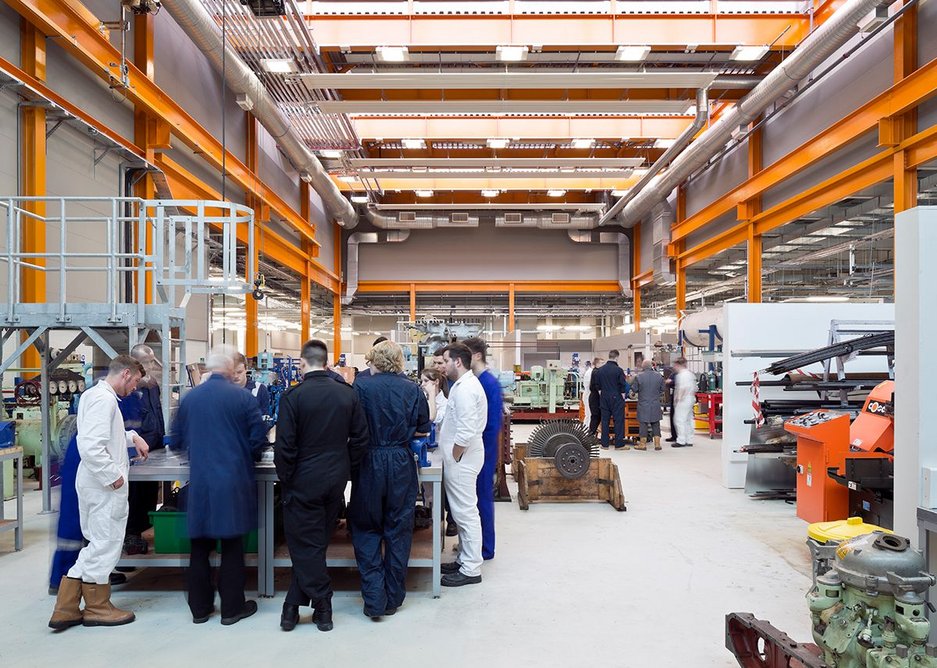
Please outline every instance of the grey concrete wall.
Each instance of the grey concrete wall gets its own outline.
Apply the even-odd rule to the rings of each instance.
[[[617,276],[617,248],[611,245],[579,244],[570,241],[565,231],[497,229],[493,227],[480,227],[476,229],[442,229],[412,232],[408,240],[402,243],[380,244],[364,244],[360,246],[360,280],[563,280],[615,280]]]

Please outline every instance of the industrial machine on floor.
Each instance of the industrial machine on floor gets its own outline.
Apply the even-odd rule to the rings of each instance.
[[[550,414],[555,414],[559,410],[578,410],[580,395],[579,373],[565,369],[560,360],[548,360],[546,368],[538,365],[532,366],[528,375],[522,374],[521,379],[515,381],[512,404],[514,411],[546,411]]]
[[[807,598],[815,644],[795,643],[784,633],[747,613],[730,613],[726,618],[726,645],[743,667],[773,668],[792,666],[815,668],[937,668],[937,646],[926,644],[931,627],[925,615],[927,592],[937,579],[926,571],[923,555],[911,548],[907,538],[876,532],[854,538],[837,546],[831,568],[817,579]]]
[[[516,445],[513,456],[512,471],[518,486],[518,498],[520,509],[527,510],[532,502],[605,501],[620,511],[626,510],[618,468],[609,458],[599,458],[599,443],[580,422],[572,420],[553,420],[542,423],[531,435],[526,445]]]

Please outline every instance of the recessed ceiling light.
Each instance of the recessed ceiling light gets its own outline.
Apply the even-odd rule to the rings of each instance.
[[[351,174],[344,174],[337,177],[341,182],[352,183],[358,180],[357,175]]]
[[[496,197],[500,194],[500,190],[496,189],[485,189],[480,192],[483,197],[490,198]]]
[[[732,60],[746,62],[752,62],[761,60],[769,51],[769,46],[765,45],[740,45],[735,48],[731,56]]]
[[[487,143],[488,147],[494,149],[503,149],[510,145],[511,140],[508,138],[488,138]]]
[[[354,203],[369,203],[369,198],[367,194],[352,194],[350,199]]]
[[[618,47],[616,54],[616,60],[626,62],[640,62],[645,60],[652,48],[646,45],[622,45]]]
[[[428,198],[434,196],[434,191],[426,189],[424,190],[416,190],[415,195],[420,198]]]
[[[293,73],[298,71],[294,59],[261,59],[260,62],[261,68],[270,73]]]
[[[552,189],[547,191],[547,195],[550,197],[561,197],[565,196],[567,191],[563,189]]]
[[[593,147],[595,143],[595,139],[589,138],[577,138],[570,141],[571,148],[578,149],[588,149]]]
[[[401,144],[404,149],[408,149],[415,150],[423,149],[427,146],[423,138],[406,138],[401,140]]]
[[[324,158],[329,159],[341,159],[343,155],[343,151],[339,150],[331,149],[327,149],[319,151],[319,155]]]
[[[654,145],[655,148],[670,148],[676,143],[676,139],[672,138],[659,138],[655,140]]]
[[[622,197],[626,195],[627,195],[630,190],[628,189],[616,189],[611,191],[611,195],[615,197]]]
[[[528,46],[517,46],[511,45],[509,46],[497,46],[496,49],[497,56],[500,61],[513,62],[526,60],[529,50]]]
[[[379,60],[386,62],[403,62],[407,60],[409,55],[408,48],[405,46],[378,46],[376,49],[376,54]]]

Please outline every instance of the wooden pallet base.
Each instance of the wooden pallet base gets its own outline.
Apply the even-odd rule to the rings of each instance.
[[[519,459],[515,457],[513,465],[514,476],[518,484],[518,495],[519,507],[523,510],[529,509],[529,503],[546,502],[564,502],[605,501],[621,512],[626,510],[618,467],[608,458],[591,459],[589,470],[583,477],[576,479],[565,479],[557,469],[552,458],[527,458]]]

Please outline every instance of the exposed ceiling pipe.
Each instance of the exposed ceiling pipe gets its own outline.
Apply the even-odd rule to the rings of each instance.
[[[633,293],[631,286],[631,242],[626,234],[615,232],[599,232],[595,230],[568,230],[567,233],[571,241],[578,243],[593,243],[616,244],[618,249],[617,270],[617,278],[623,297],[631,297]]]
[[[599,221],[600,226],[608,224],[633,200],[650,185],[667,165],[674,162],[680,152],[692,141],[694,136],[703,128],[708,118],[708,95],[706,89],[698,89],[696,100],[696,115],[693,122],[682,132],[673,145],[668,148],[635,185],[630,188],[627,194],[622,197],[603,215]]]
[[[728,90],[735,90],[740,89],[749,90],[753,88],[763,80],[764,76],[726,75],[720,75],[714,81],[709,89]]]
[[[277,143],[303,178],[309,180],[311,186],[320,196],[329,212],[339,224],[348,229],[354,228],[357,223],[357,216],[353,207],[337,188],[319,161],[309,150],[288,119],[279,108],[262,83],[231,46],[224,44],[221,33],[213,19],[199,0],[163,0],[162,4],[191,39],[206,56],[218,72],[224,74],[227,85],[235,94],[245,96],[252,106],[251,112]]]
[[[410,234],[410,230],[391,230],[380,232],[357,232],[349,235],[346,253],[347,262],[346,267],[346,291],[342,299],[342,304],[350,304],[354,298],[358,288],[359,276],[359,245],[363,243],[393,243],[406,241]]]
[[[726,113],[673,161],[669,169],[652,183],[633,188],[624,208],[616,206],[616,212],[621,211],[619,223],[625,227],[633,227],[659,202],[667,198],[675,188],[720,151],[738,128],[752,122],[774,102],[794,87],[825,60],[840,48],[859,31],[858,22],[877,7],[892,3],[881,0],[848,0],[829,19],[807,37],[791,55],[773,70],[748,94]]]

